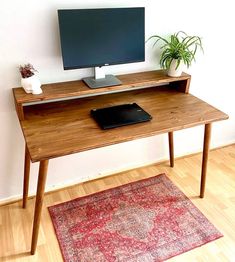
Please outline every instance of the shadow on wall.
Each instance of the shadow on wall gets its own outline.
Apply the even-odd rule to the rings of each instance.
[[[0,199],[6,198],[16,194],[17,188],[22,184],[23,174],[24,152],[24,146],[23,139],[18,120],[14,110],[11,114],[7,113],[3,113],[2,119],[4,124],[1,129],[2,132],[1,137],[1,163],[0,170],[1,168],[0,185],[1,185],[0,192]]]

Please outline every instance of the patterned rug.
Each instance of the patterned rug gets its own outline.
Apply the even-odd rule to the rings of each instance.
[[[169,258],[190,250],[223,236],[192,203],[167,177],[164,173],[155,177],[135,182],[122,186],[83,197],[64,203],[50,207],[49,210],[65,262],[152,262],[163,261]]]

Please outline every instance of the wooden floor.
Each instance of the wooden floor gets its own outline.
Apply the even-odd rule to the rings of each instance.
[[[153,176],[159,173],[165,172],[168,176],[191,200],[224,235],[224,237],[215,241],[178,256],[169,260],[173,262],[196,261],[200,262],[203,261],[209,262],[220,261],[235,261],[235,144],[227,147],[215,150],[210,152],[205,199],[198,198],[199,192],[199,183],[201,163],[201,156],[200,154],[176,160],[174,169],[170,168],[167,163],[145,167],[134,170],[113,176],[85,183],[66,189],[46,195],[42,214],[42,218],[36,255],[31,256],[29,252],[30,248],[33,212],[35,199],[29,200],[27,210],[22,210],[20,202],[6,206],[0,207],[0,261],[41,261],[45,262],[50,261],[63,262],[58,244],[47,208],[49,206],[95,192],[124,184],[130,182]]]

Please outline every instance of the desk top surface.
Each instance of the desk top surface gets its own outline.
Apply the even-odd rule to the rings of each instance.
[[[151,88],[85,98],[28,106],[25,107],[25,120],[21,121],[21,125],[32,162],[44,160],[101,147],[141,138],[169,132],[204,124],[226,119],[229,117],[226,114],[190,94],[181,93],[167,87],[154,87]],[[95,121],[90,117],[90,110],[94,108],[98,108],[128,103],[135,102],[152,115],[153,119],[149,122],[141,123],[108,130],[101,130]]]

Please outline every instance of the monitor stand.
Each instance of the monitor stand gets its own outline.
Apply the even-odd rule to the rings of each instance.
[[[98,88],[112,86],[121,85],[122,83],[120,80],[113,75],[106,75],[101,67],[95,67],[95,77],[89,77],[83,78],[83,80],[88,86],[89,87],[93,89]]]

